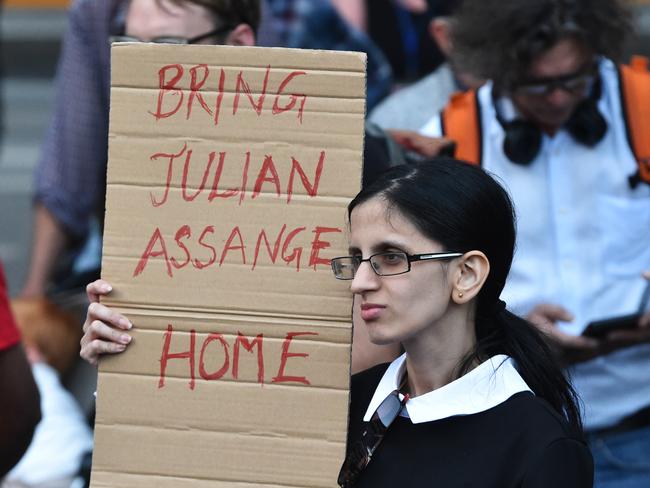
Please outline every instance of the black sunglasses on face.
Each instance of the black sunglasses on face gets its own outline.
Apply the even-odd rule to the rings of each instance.
[[[206,33],[190,38],[186,38],[174,36],[161,36],[153,38],[149,40],[144,40],[134,36],[122,35],[116,35],[109,38],[109,43],[118,42],[146,42],[153,43],[176,44],[194,44],[211,37],[224,34],[232,30],[232,27],[227,24]]]
[[[557,89],[561,89],[566,92],[575,95],[586,95],[591,89],[597,77],[597,66],[595,63],[587,69],[583,69],[576,73],[554,78],[543,79],[535,81],[527,81],[516,85],[513,90],[514,93],[521,94],[539,96],[547,95],[553,92]]]
[[[381,403],[367,424],[361,438],[348,451],[337,481],[340,487],[345,488],[350,488],[354,486],[361,473],[368,465],[375,451],[383,439],[389,427],[401,412],[409,397],[406,394],[402,400],[399,399],[399,390],[394,390]]]
[[[364,262],[369,262],[374,272],[380,276],[388,276],[397,275],[409,272],[411,269],[411,262],[429,260],[450,259],[464,255],[462,253],[453,252],[415,254],[411,255],[400,251],[393,251],[374,254],[364,260],[359,256],[352,256],[336,257],[331,260],[331,267],[336,278],[342,280],[352,280],[360,266]]]

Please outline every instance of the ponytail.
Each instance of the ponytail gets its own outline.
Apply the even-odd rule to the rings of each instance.
[[[521,377],[536,395],[546,401],[554,410],[563,415],[576,433],[582,433],[582,424],[578,397],[570,382],[563,372],[544,335],[529,322],[505,309],[505,303],[499,300],[503,306],[493,314],[481,315],[480,306],[477,312],[476,327],[477,342],[475,348],[463,361],[460,368],[461,375],[467,372],[472,365],[499,354],[505,354],[512,358]]]

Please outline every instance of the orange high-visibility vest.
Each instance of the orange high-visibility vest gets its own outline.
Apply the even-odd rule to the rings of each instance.
[[[640,182],[650,183],[650,72],[648,68],[648,59],[641,56],[634,56],[629,65],[621,65],[618,70],[620,91],[628,142],[638,165],[638,171],[630,177],[630,184],[633,188]],[[442,133],[456,142],[456,158],[475,164],[482,164],[482,133],[481,126],[480,107],[475,89],[466,92],[454,94],[442,113]]]

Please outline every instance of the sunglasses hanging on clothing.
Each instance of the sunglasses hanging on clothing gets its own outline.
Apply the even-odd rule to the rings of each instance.
[[[539,128],[531,122],[518,118],[508,121],[500,113],[498,100],[493,100],[497,119],[504,131],[503,151],[511,162],[521,165],[529,165],[535,158],[540,151],[542,140],[542,134]],[[607,129],[607,122],[599,110],[597,105],[601,91],[601,80],[597,79],[589,96],[580,102],[574,111],[570,119],[565,123],[565,128],[576,142],[589,147],[593,147],[605,136]]]

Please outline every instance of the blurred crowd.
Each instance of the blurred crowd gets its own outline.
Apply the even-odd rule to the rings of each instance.
[[[275,46],[298,48],[361,51],[368,55],[363,186],[370,186],[384,170],[447,154],[480,166],[502,181],[514,201],[518,224],[517,254],[502,296],[511,308],[544,332],[584,403],[583,424],[594,457],[597,487],[650,487],[650,380],[645,368],[650,366],[650,309],[638,307],[648,289],[650,266],[650,76],[647,61],[626,51],[633,29],[627,1],[609,0],[72,0],[57,73],[55,107],[35,174],[33,238],[28,275],[20,294],[10,301],[0,261],[0,487],[87,487],[92,453],[93,382],[72,393],[64,386],[80,361],[80,339],[84,358],[94,364],[105,351],[105,334],[82,329],[88,303],[84,286],[99,278],[105,194],[108,137],[110,42],[126,41]],[[363,327],[354,327],[353,373],[400,355],[401,345],[373,345]],[[590,322],[624,315],[633,318],[627,328],[592,335],[584,332]]]

